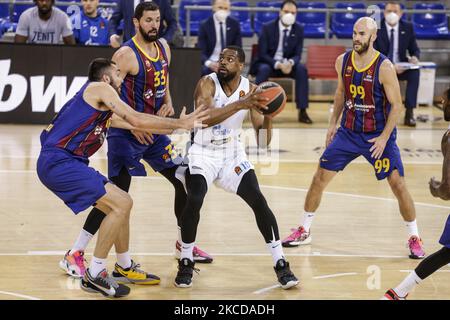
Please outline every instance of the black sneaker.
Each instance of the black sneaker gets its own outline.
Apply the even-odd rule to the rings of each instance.
[[[87,269],[84,277],[81,281],[81,289],[88,292],[93,293],[100,293],[107,297],[113,297],[118,298],[126,296],[130,293],[130,288],[124,285],[118,283],[112,278],[107,273],[106,269],[102,270],[96,278],[92,277],[88,269]]]
[[[192,286],[192,283],[193,271],[196,271],[198,273],[199,270],[194,267],[195,263],[189,259],[188,258],[184,258],[180,260],[179,261],[178,268],[178,272],[174,282],[175,286],[181,288],[187,288]]]
[[[281,259],[279,260],[278,260],[274,269],[276,273],[278,280],[278,281],[283,289],[288,289],[297,285],[298,285],[299,281],[298,280],[295,276],[290,269],[289,264],[286,260],[282,259]]]

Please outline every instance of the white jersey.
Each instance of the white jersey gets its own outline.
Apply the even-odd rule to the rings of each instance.
[[[211,127],[196,130],[194,137],[194,145],[198,145],[210,149],[222,149],[240,146],[240,134],[242,129],[242,125],[248,113],[248,110],[240,110],[233,115],[222,122]],[[214,107],[221,108],[238,100],[250,92],[250,83],[248,79],[242,76],[238,88],[228,97],[223,90],[216,73],[212,73],[208,75],[215,82]]]

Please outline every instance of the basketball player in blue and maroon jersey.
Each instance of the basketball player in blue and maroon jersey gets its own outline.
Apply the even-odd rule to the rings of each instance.
[[[37,173],[42,183],[62,200],[76,214],[92,206],[99,208],[106,216],[101,225],[92,261],[83,278],[81,288],[89,292],[98,292],[111,297],[120,297],[128,295],[131,290],[126,286],[120,285],[108,275],[106,268],[107,256],[114,243],[120,263],[120,253],[128,251],[129,225],[129,218],[132,202],[130,196],[88,165],[90,157],[102,146],[107,128],[111,126],[132,130],[151,130],[158,133],[167,133],[179,128],[192,129],[196,121],[208,120],[207,111],[195,112],[187,116],[183,114],[181,119],[169,119],[137,112],[121,100],[118,94],[122,80],[119,76],[120,71],[112,61],[100,58],[93,61],[89,68],[89,80],[73,98],[65,104],[53,121],[41,135],[41,150],[37,163]],[[159,278],[139,270],[140,274],[149,281]]]
[[[124,79],[121,89],[121,99],[138,112],[166,117],[174,114],[169,88],[168,68],[171,58],[170,49],[164,39],[158,40],[158,33],[160,21],[159,7],[153,2],[143,2],[136,7],[134,21],[136,29],[136,36],[122,46],[114,55],[112,59],[117,64],[121,71],[120,77]],[[167,135],[152,135],[151,133],[111,128],[108,132],[108,177],[121,189],[128,193],[131,181],[131,176],[145,176],[146,172],[140,160],[144,159],[154,170],[158,172],[171,182],[175,189],[175,213],[180,227],[180,217],[186,202],[186,194],[183,183],[175,177],[178,166],[174,161],[176,157],[172,143]],[[93,208],[87,219],[85,224],[72,248],[60,263],[60,267],[70,275],[76,277],[83,277],[85,269],[84,251],[90,240],[100,227],[104,214],[97,208]],[[140,283],[133,274],[130,258],[117,270],[121,275],[121,280],[125,282]],[[196,262],[212,262],[212,257],[196,247],[194,253]],[[180,253],[180,244],[177,240],[176,247],[176,253]]]
[[[387,58],[373,48],[373,43],[376,37],[377,25],[373,18],[365,17],[360,19],[355,23],[353,33],[353,50],[338,57],[336,61],[336,70],[338,74],[338,87],[335,94],[334,103],[334,108],[326,138],[326,149],[320,159],[320,163],[307,194],[304,206],[304,219],[302,225],[295,229],[293,233],[283,240],[283,246],[290,247],[310,243],[312,239],[310,229],[315,212],[319,206],[323,192],[336,173],[344,169],[348,164],[359,156],[363,156],[373,166],[378,180],[387,179],[390,186],[399,203],[400,212],[405,222],[409,232],[408,246],[410,250],[410,259],[422,259],[425,255],[417,227],[414,203],[406,187],[404,176],[404,171],[399,149],[396,144],[396,123],[402,108],[402,103],[399,85],[393,65]],[[342,113],[341,127],[337,129],[337,123]]]
[[[426,258],[396,287],[387,291],[382,299],[385,300],[404,300],[413,289],[425,279],[442,267],[450,263],[450,215],[449,215],[439,242],[443,247],[439,250]],[[443,136],[441,142],[441,149],[444,157],[443,164],[442,177],[441,182],[437,181],[434,177],[430,179],[429,184],[430,191],[433,196],[445,200],[450,200],[450,126]],[[444,119],[450,122],[450,88],[445,91],[443,98]]]

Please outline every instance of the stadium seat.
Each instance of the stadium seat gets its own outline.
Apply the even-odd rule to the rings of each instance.
[[[307,57],[306,66],[308,70],[308,77],[311,79],[337,79],[337,74],[335,68],[335,62],[337,57],[341,54],[345,52],[345,46],[338,46],[316,45],[309,45],[307,51]]]
[[[254,32],[253,31],[252,25],[250,17],[250,12],[246,11],[232,10],[231,15],[233,17],[240,22],[241,31],[241,35],[244,37],[252,37]],[[248,8],[249,7],[247,2],[245,1],[235,1],[230,4],[235,7],[244,7]]]
[[[190,21],[190,34],[194,36],[198,35],[199,27],[202,21],[206,20],[208,18],[212,15],[212,9],[210,10],[191,10]],[[179,10],[179,21],[185,35],[186,33],[186,26],[187,20],[185,6],[190,5],[207,6],[211,6],[211,1],[207,0],[181,0]]]
[[[348,11],[344,13],[333,13],[331,23],[331,28],[334,34],[339,38],[352,38],[353,26],[357,19],[361,17],[366,16],[365,12],[358,13],[356,12],[352,12],[352,9],[366,9],[365,3],[355,2],[344,2],[336,4],[335,8],[340,9],[348,9]]]
[[[416,13],[412,15],[412,21],[418,39],[450,39],[450,35],[448,27],[448,23],[447,18],[445,13]],[[425,10],[423,9],[434,10],[445,9],[444,5],[437,3],[433,4],[416,4],[413,9],[418,9]]]
[[[304,27],[304,34],[305,38],[325,38],[326,20],[326,13],[316,12],[303,12],[302,9],[316,8],[325,9],[327,4],[319,2],[299,2],[298,5],[297,21]]]
[[[8,19],[10,18],[9,5],[8,3],[0,3],[0,19]]]
[[[21,14],[26,10],[30,8],[35,6],[34,3],[26,4],[18,4],[14,3],[13,8],[13,17],[12,21],[16,23],[17,23]]]
[[[262,28],[263,24],[274,20],[278,18],[280,13],[276,12],[256,12],[255,16],[254,25],[255,32],[259,34]],[[281,6],[282,2],[278,1],[260,1],[262,2],[258,2],[256,6],[260,8],[277,8],[277,9],[281,8]]]

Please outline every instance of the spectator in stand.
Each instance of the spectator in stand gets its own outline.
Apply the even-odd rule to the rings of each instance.
[[[198,40],[198,46],[202,51],[202,76],[213,72],[217,72],[219,67],[219,56],[223,49],[231,45],[242,47],[242,41],[240,23],[230,16],[230,9],[231,5],[230,0],[213,0],[212,7],[214,14],[200,25]]]
[[[78,14],[74,14],[71,18],[73,27],[74,36],[76,43],[86,45],[109,45],[108,28],[108,20],[100,15],[98,11],[99,0],[81,0],[82,6],[82,10]]]
[[[401,19],[403,13],[399,2],[394,1],[390,1],[385,5],[384,18],[381,22],[380,28],[378,29],[377,38],[373,47],[389,58],[396,68],[398,80],[407,80],[405,105],[406,109],[405,113],[404,124],[411,127],[415,127],[416,123],[413,111],[417,104],[417,97],[419,85],[420,73],[418,67],[411,69],[406,69],[397,63],[408,62],[416,66],[419,62],[420,54],[420,50],[417,44],[415,32],[412,24]],[[409,55],[407,57],[407,50]]]
[[[17,43],[54,44],[58,44],[62,36],[64,44],[75,44],[70,18],[62,11],[54,6],[55,0],[34,0],[36,6],[23,12],[19,19],[14,40]]]
[[[117,29],[122,19],[124,20],[123,42],[125,42],[132,38],[135,34],[135,27],[133,23],[134,10],[138,4],[149,0],[116,0],[117,6],[110,20],[109,25],[110,42],[112,47],[117,48],[121,45]],[[152,0],[160,7],[161,21],[159,32],[159,36],[165,39],[169,44],[171,43],[178,25],[171,8],[169,0]]]
[[[287,0],[283,2],[280,12],[279,18],[264,25],[259,36],[258,47],[258,58],[252,66],[250,74],[256,75],[255,83],[258,84],[268,80],[269,77],[289,77],[295,79],[295,88],[296,104],[298,111],[298,121],[307,124],[313,123],[307,114],[309,89],[308,84],[308,73],[306,67],[300,63],[303,46],[303,27],[296,21],[297,5],[295,1],[291,0]]]

